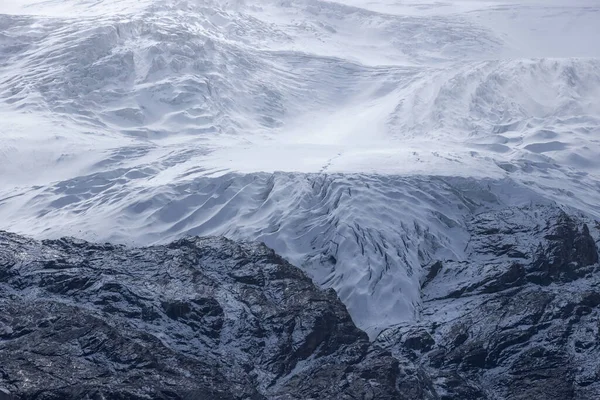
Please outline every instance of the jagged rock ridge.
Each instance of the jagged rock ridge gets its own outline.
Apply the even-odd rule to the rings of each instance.
[[[528,207],[478,214],[469,223],[472,236],[467,249],[469,256],[467,261],[442,260],[432,263],[422,284],[423,303],[420,320],[414,324],[406,324],[384,331],[376,341],[378,346],[392,350],[395,357],[401,361],[401,390],[423,399],[500,399],[515,400],[535,399],[600,399],[600,281],[597,246],[590,229],[598,239],[596,221],[591,227],[580,219],[556,207]]]
[[[467,222],[470,239],[465,250],[467,259],[440,259],[425,267],[421,279],[421,306],[418,319],[386,329],[371,344],[365,334],[355,327],[346,309],[332,290],[318,290],[306,275],[263,245],[217,238],[187,238],[168,245],[142,248],[95,244],[71,239],[38,242],[8,233],[0,233],[0,389],[11,399],[307,399],[555,400],[600,399],[600,269],[597,244],[600,223],[558,207],[532,205],[478,213]]]
[[[322,292],[301,272],[263,245],[219,239],[183,239],[166,246],[132,249],[108,244],[100,245],[69,239],[38,242],[7,233],[0,234],[0,385],[10,399],[267,399],[353,398],[397,398],[396,377],[397,362],[388,353],[371,349],[366,334],[356,328],[345,308],[332,290]]]

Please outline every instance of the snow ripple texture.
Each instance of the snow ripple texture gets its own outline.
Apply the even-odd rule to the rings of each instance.
[[[261,240],[310,274],[319,285],[336,289],[358,325],[371,334],[418,315],[422,267],[435,259],[461,260],[469,235],[466,225],[473,215],[513,206],[556,203],[595,218],[600,217],[600,46],[600,8],[596,1],[451,1],[435,2],[407,1],[339,2],[314,0],[258,1],[165,0],[161,1],[16,0],[0,4],[0,228],[43,238],[67,235],[141,245],[165,242],[190,234]]]

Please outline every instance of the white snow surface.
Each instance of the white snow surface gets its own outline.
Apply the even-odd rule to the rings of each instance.
[[[345,0],[5,0],[0,3],[0,228],[44,238],[66,235],[140,245],[164,242],[189,234],[214,235],[261,240],[307,272],[319,285],[335,288],[359,326],[373,336],[383,328],[418,317],[420,267],[436,259],[462,259],[468,238],[464,222],[474,213],[512,206],[555,203],[600,219],[600,3],[596,0],[453,0],[443,1]]]

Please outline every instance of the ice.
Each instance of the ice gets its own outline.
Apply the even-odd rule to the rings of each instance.
[[[59,1],[15,0],[0,5],[0,228],[44,238],[64,235],[142,245],[167,241],[190,234],[259,239],[308,272],[319,285],[335,288],[359,325],[373,335],[387,326],[416,317],[422,266],[435,258],[461,259],[468,237],[464,225],[472,214],[516,205],[556,203],[600,219],[600,45],[600,4],[591,0],[450,1],[434,2],[408,1],[231,0]]]

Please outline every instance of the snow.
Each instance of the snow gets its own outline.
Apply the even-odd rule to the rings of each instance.
[[[349,308],[356,322],[373,336],[387,326],[413,317],[420,298],[419,285],[421,267],[438,258],[463,259],[465,244],[468,240],[466,221],[472,212],[538,203],[544,203],[544,199],[507,179],[499,181],[487,179],[479,181],[465,178],[381,176],[345,174],[316,174],[285,173],[229,174],[216,178],[178,179],[174,177],[154,185],[146,180],[150,172],[144,168],[122,169],[111,173],[90,175],[19,193],[18,201],[28,207],[12,209],[6,203],[0,216],[10,231],[26,231],[38,237],[55,237],[68,233],[91,240],[107,240],[134,245],[165,242],[187,235],[224,235],[231,238],[251,238],[265,243],[305,270],[320,285],[334,288]],[[59,220],[69,221],[69,227],[55,225]]]
[[[422,264],[445,254],[460,260],[467,240],[465,222],[473,213],[515,205],[556,202],[600,219],[600,45],[600,4],[591,0],[423,1],[217,0],[112,1],[108,0],[13,0],[0,4],[0,228],[44,238],[66,235],[136,244],[164,242],[190,233],[262,240],[311,275],[322,286],[335,288],[359,325],[371,333],[416,316]]]

